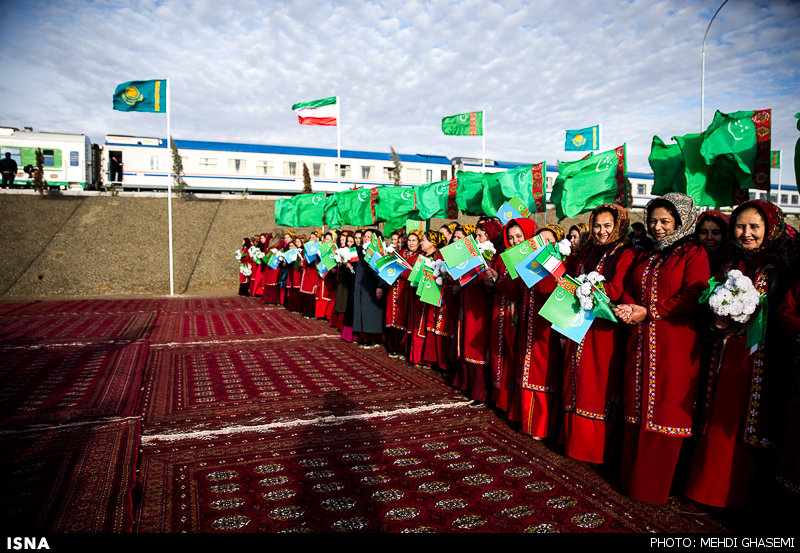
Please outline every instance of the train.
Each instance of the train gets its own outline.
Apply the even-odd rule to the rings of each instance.
[[[304,187],[303,164],[308,168],[312,189],[316,192],[333,193],[359,186],[368,187],[394,185],[395,162],[389,153],[342,149],[337,159],[337,149],[175,139],[175,143],[183,168],[184,192],[201,193],[286,196],[300,193]],[[35,150],[40,147],[45,155],[44,176],[51,187],[93,190],[112,188],[125,191],[166,191],[170,183],[173,154],[165,138],[106,134],[104,144],[93,144],[86,134],[35,132],[29,128],[0,127],[0,157],[9,151],[20,169],[14,186],[31,187],[31,178],[22,170],[26,165],[35,164]],[[400,185],[412,186],[454,178],[458,171],[503,171],[529,163],[500,161],[467,157],[449,157],[433,154],[397,154],[400,164]],[[778,205],[787,213],[800,215],[800,195],[795,185],[773,185],[771,191],[750,190],[750,199],[767,199]],[[629,172],[633,207],[644,207],[652,197],[653,173]],[[122,165],[122,180],[110,181],[110,162],[113,155]],[[558,172],[558,166],[547,165],[546,189],[548,198]]]

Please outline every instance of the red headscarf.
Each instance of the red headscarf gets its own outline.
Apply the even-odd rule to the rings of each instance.
[[[537,230],[537,225],[533,220],[526,218],[519,218],[517,219],[513,219],[506,224],[503,235],[506,248],[512,247],[509,243],[507,234],[509,229],[514,226],[519,226],[521,229],[526,240],[532,238],[535,234]]]

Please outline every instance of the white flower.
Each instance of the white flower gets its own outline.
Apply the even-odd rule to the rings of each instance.
[[[726,281],[715,289],[709,298],[709,306],[716,315],[729,317],[737,323],[746,323],[757,309],[761,296],[754,287],[751,279],[744,275],[739,270],[730,270],[727,275]]]
[[[596,271],[591,271],[587,276],[588,281],[595,285],[606,280],[604,276]]]
[[[395,251],[395,246],[392,244],[388,244],[385,249],[386,253],[394,253]]]
[[[240,265],[239,269],[242,275],[246,277],[251,275],[252,273],[252,269],[247,265]]]
[[[565,239],[557,243],[558,249],[562,256],[567,256],[571,254],[571,245],[569,239]]]
[[[443,283],[442,277],[440,276],[439,275],[436,279],[436,283],[441,286]]]
[[[242,259],[243,256],[241,251],[240,250],[236,250],[234,254],[237,261]]]

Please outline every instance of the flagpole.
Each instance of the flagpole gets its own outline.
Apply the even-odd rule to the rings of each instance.
[[[340,143],[341,114],[341,108],[340,99],[337,95],[336,100],[338,109],[337,118],[337,174],[337,183],[338,187],[337,192],[341,190],[341,178],[342,168],[341,164]]]
[[[778,166],[779,171],[778,194],[778,200],[777,205],[780,205],[781,194],[782,190],[782,150],[779,150],[779,168]]]
[[[598,151],[603,151],[602,144],[602,123],[598,123]]]
[[[174,296],[174,282],[173,259],[173,240],[172,217],[172,164],[168,162],[168,227],[169,249],[169,272],[170,296]],[[170,79],[166,78],[166,88],[167,96],[166,101],[167,111],[167,146],[169,154],[168,159],[171,158],[171,127],[170,123],[171,113],[171,100]]]
[[[705,67],[705,46],[708,34],[712,23],[719,12],[728,0],[724,0],[723,2],[716,11],[709,22],[703,39],[702,46],[701,76],[701,124],[700,131],[704,131],[704,89]]]

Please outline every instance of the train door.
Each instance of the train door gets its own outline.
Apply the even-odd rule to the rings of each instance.
[[[108,164],[109,177],[108,182],[113,183],[121,183],[123,179],[123,162],[122,151],[116,150],[109,150],[109,166]]]
[[[102,147],[97,144],[91,144],[91,162],[90,177],[87,183],[91,185],[91,190],[99,190],[103,188],[103,178],[104,174],[102,166],[102,162],[103,158],[102,153]]]

